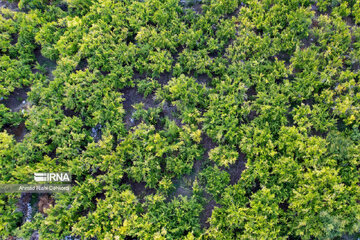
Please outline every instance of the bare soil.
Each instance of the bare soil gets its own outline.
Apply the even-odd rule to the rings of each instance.
[[[136,182],[128,177],[127,173],[125,173],[121,181],[122,181],[122,184],[128,184],[131,188],[132,192],[136,195],[140,202],[144,202],[144,198],[148,195],[155,194],[156,192],[156,190],[152,188],[147,188],[145,182]]]
[[[260,190],[261,187],[260,182],[258,178],[256,178],[253,184],[253,186],[251,190],[251,193],[254,194],[259,190]]]
[[[55,205],[55,201],[52,197],[52,196],[48,194],[43,194],[45,195],[41,195],[39,199],[38,206],[39,212],[40,212],[46,216],[47,214],[45,213],[46,209],[50,208],[50,207]]]
[[[69,117],[78,116],[79,114],[72,110],[68,109],[64,107],[62,109],[65,116]]]
[[[25,125],[24,121],[17,126],[8,127],[6,128],[5,126],[5,129],[9,134],[14,135],[15,140],[18,142],[22,142],[25,136],[28,132],[28,131],[25,126]]]
[[[39,235],[38,231],[34,231],[30,238],[30,240],[38,240],[39,239]]]
[[[12,34],[11,37],[12,39],[10,43],[11,45],[15,45],[17,43],[18,39],[18,35],[16,34]]]
[[[163,86],[167,84],[171,79],[172,77],[172,72],[171,74],[172,70],[171,72],[166,72],[161,74],[158,80],[159,83]]]
[[[203,157],[204,161],[206,159],[208,159],[208,152],[212,149],[218,146],[217,145],[217,144],[213,142],[213,141],[207,134],[203,132],[201,138],[202,139],[200,143],[205,149],[205,152]]]
[[[17,204],[17,211],[19,211],[23,213],[23,223],[25,223],[27,219],[26,218],[28,217],[27,214],[29,210],[28,207],[31,201],[31,198],[32,194],[30,193],[21,193],[21,196]]]
[[[137,196],[140,201],[140,202],[144,202],[144,200],[145,196],[157,193],[155,189],[147,188],[145,182],[141,182],[139,183],[129,180],[127,183],[131,186],[132,192]]]
[[[225,169],[230,175],[230,184],[233,185],[237,183],[240,178],[242,173],[246,168],[246,162],[247,162],[245,154],[240,152],[239,155],[239,157],[235,163],[231,165],[229,165],[229,168]]]
[[[17,3],[15,2],[10,3],[10,2],[4,0],[0,0],[0,9],[2,8],[6,8],[11,10],[14,11],[19,11],[19,9]]]
[[[328,134],[328,132],[324,132],[318,131],[312,128],[311,131],[310,136],[316,136],[320,137],[324,139],[326,139],[326,138]]]
[[[215,207],[220,207],[218,208],[222,207],[214,201],[216,200],[210,200],[209,203],[208,203],[204,206],[204,210],[203,211],[200,215],[200,223],[202,228],[205,229],[209,228],[210,225],[208,221],[212,214],[212,210],[213,211]]]
[[[19,88],[15,89],[13,93],[10,94],[7,99],[0,101],[0,103],[2,103],[13,112],[17,112],[23,109],[26,109],[30,104],[30,103],[26,101],[28,96],[27,95],[27,94],[30,90],[29,86],[24,88]],[[25,126],[24,122],[23,122],[16,126],[5,126],[4,129],[10,134],[14,135],[14,137],[17,142],[21,142],[24,138],[28,131],[27,130]]]
[[[82,59],[79,63],[75,69],[75,70],[79,70],[84,71],[87,67],[88,69],[88,63],[86,59]]]
[[[175,188],[177,189],[173,192],[169,198],[170,199],[174,199],[172,198],[179,197],[181,194],[181,196],[185,196],[190,197],[192,194],[192,189],[187,188],[183,186],[179,186],[181,187]]]
[[[162,107],[162,117],[167,117],[172,121],[174,121],[177,125],[177,126],[181,127],[183,125],[180,119],[175,116],[178,114],[177,107],[172,105],[171,103],[165,102]]]
[[[135,87],[127,87],[121,90],[122,94],[123,92],[123,97],[125,100],[123,103],[123,107],[125,110],[125,115],[124,119],[126,127],[129,129],[137,124],[136,123],[136,122],[132,115],[133,115],[134,111],[133,105],[137,103],[143,102],[144,104],[145,109],[147,109],[151,107],[156,107],[157,104],[155,103],[154,98],[154,94],[150,94],[147,98],[144,98],[142,94],[139,93]]]
[[[280,202],[279,206],[285,213],[287,211],[289,207],[289,203],[286,201],[281,203]]]
[[[200,171],[203,164],[208,162],[209,160],[209,151],[214,148],[218,146],[217,145],[203,130],[201,137],[201,141],[200,144],[202,145],[205,150],[205,151],[201,160],[195,162],[194,165],[194,174],[197,175]]]
[[[49,79],[52,80],[54,79],[54,76],[52,72],[55,70],[57,65],[56,62],[49,59],[45,57],[41,54],[41,52],[40,48],[36,48],[38,49],[35,49],[34,53],[37,61],[40,65],[45,67],[47,73],[46,74]]]
[[[310,33],[309,37],[303,39],[301,45],[301,47],[300,47],[302,50],[308,48],[316,42],[315,37],[316,36],[312,36]]]
[[[27,97],[28,97],[27,94],[30,90],[30,87],[27,87],[23,88],[18,88],[13,91],[7,98],[8,99],[1,100],[0,103],[3,103],[6,107],[10,109],[14,112],[18,111],[22,108],[20,107],[25,104],[24,101],[26,101]]]
[[[192,195],[192,191],[191,186],[201,170],[202,166],[204,162],[208,161],[208,153],[211,149],[216,147],[216,144],[212,141],[213,140],[204,133],[202,133],[202,139],[200,143],[203,147],[205,151],[203,155],[203,159],[195,160],[191,174],[185,175],[180,179],[174,179],[173,182],[176,189],[171,193],[167,199],[167,201],[168,201],[174,197],[178,197],[179,195],[186,196],[190,196]]]
[[[202,5],[204,4],[198,3],[197,3],[193,5],[193,10],[198,14],[202,14],[203,10],[202,9]]]
[[[348,17],[344,17],[344,20],[350,28],[351,29],[356,26],[354,19],[350,16],[346,16]]]
[[[202,74],[198,75],[196,78],[195,76],[196,81],[200,84],[205,84],[207,86],[211,85],[212,80],[211,79],[207,74]]]
[[[290,61],[291,57],[287,52],[282,51],[280,52],[276,55],[275,54],[276,59],[277,57],[279,61],[283,61],[285,62],[285,66],[289,66],[290,65]]]
[[[352,65],[352,71],[357,72],[360,70],[360,63],[359,62]]]
[[[310,98],[308,99],[304,99],[302,102],[303,104],[308,105],[311,107],[316,103],[314,98]]]
[[[251,86],[246,92],[246,94],[249,100],[251,100],[255,99],[255,98],[257,94],[257,92],[255,86]]]
[[[247,118],[248,121],[250,122],[255,119],[255,118],[259,116],[259,114],[257,112],[253,110],[254,111],[251,111]]]

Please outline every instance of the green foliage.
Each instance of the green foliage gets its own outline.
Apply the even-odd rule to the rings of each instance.
[[[131,229],[127,222],[136,220],[138,211],[140,206],[136,197],[129,189],[122,192],[112,191],[106,196],[105,200],[100,199],[96,199],[97,203],[97,209],[84,217],[81,217],[77,223],[73,227],[73,233],[79,236],[82,236],[86,238],[93,237],[100,237],[104,239],[113,239],[121,237],[124,238]]]
[[[161,86],[156,80],[152,79],[143,79],[145,80],[140,80],[137,84],[138,91],[144,95],[144,97],[146,97],[157,89]]]
[[[203,97],[206,93],[205,87],[197,83],[194,78],[189,78],[184,75],[179,76],[181,77],[171,79],[161,92],[157,93],[164,98],[169,101],[181,100],[183,104],[178,107],[185,106],[197,105],[204,106]]]
[[[228,76],[216,86],[216,90],[209,94],[210,102],[208,109],[204,114],[204,129],[210,137],[220,143],[225,141],[232,142],[236,142],[240,139],[239,132],[239,124],[245,116],[251,112],[245,101],[245,93],[246,89],[243,83],[235,81],[233,81]]]
[[[58,50],[54,48],[54,43],[56,43],[64,32],[64,28],[60,28],[62,26],[55,22],[49,22],[51,23],[44,24],[37,34],[35,35],[35,39],[37,43],[38,43],[42,46],[41,48],[41,52],[43,56],[52,60],[56,60],[57,59],[59,55],[59,51]]]
[[[229,167],[229,163],[230,165],[235,163],[239,155],[235,148],[230,146],[225,145],[221,145],[219,146],[214,148],[209,151],[209,158],[210,160],[215,162],[221,166],[228,167]]]
[[[36,230],[42,239],[64,239],[67,235],[87,239],[335,239],[359,232],[359,145],[360,93],[359,89],[360,37],[360,0],[343,1],[333,0],[306,1],[234,0],[215,0],[193,1],[161,0],[132,1],[96,0],[20,0],[17,11],[0,8],[0,183],[32,183],[34,172],[70,172],[73,176],[73,188],[70,193],[53,195],[56,204],[45,211],[46,215],[36,212],[31,221],[23,223],[22,212],[18,208],[19,194],[0,194],[0,237],[29,239]],[[31,86],[26,105],[20,112],[16,97],[19,89]],[[245,170],[235,162],[245,154],[247,159]],[[129,95],[129,89],[138,91],[144,97]],[[19,124],[24,122],[26,128],[19,134]],[[199,224],[205,221],[210,225],[206,230]],[[236,184],[230,186],[230,180],[237,179]],[[26,133],[25,139],[14,138]]]
[[[18,5],[20,9],[26,9],[24,10],[31,9],[42,9],[47,4],[49,4],[49,0],[20,0]]]
[[[224,191],[227,186],[229,185],[230,181],[230,177],[228,173],[222,170],[215,166],[216,167],[209,167],[203,170],[200,175],[201,179],[203,179],[204,183],[205,183],[206,187],[205,186],[206,191],[213,195],[214,198],[219,202],[220,198]]]
[[[264,188],[253,194],[250,203],[250,208],[246,209],[246,214],[247,220],[244,227],[244,234],[241,238],[245,239],[254,237],[258,239],[268,238],[269,239],[286,239],[281,236],[281,223],[282,219],[279,218],[280,212],[279,206],[275,195],[270,189]]]
[[[17,194],[6,194],[2,193],[0,196],[0,231],[2,234],[2,236],[8,236],[17,226],[21,220],[22,213],[17,210],[16,201],[17,203]],[[0,184],[10,183],[8,173],[14,169],[16,162],[14,158],[15,154],[14,144],[14,139],[9,135],[5,132],[1,132],[0,135],[0,177],[1,175]]]
[[[360,16],[359,12],[360,8],[360,1],[358,0],[356,0],[356,1],[353,6],[352,13],[353,17],[354,16],[356,24],[358,24],[360,21]]]
[[[314,128],[315,130],[324,132],[329,130],[330,129],[334,128],[336,120],[335,119],[331,119],[329,113],[323,108],[322,108],[318,105],[313,105],[311,110],[310,105],[306,105],[302,104],[297,108],[293,110],[294,114],[293,119],[294,117],[294,123],[296,123],[299,127],[309,129]]]
[[[208,92],[204,85],[200,85],[194,78],[189,78],[182,74],[177,78],[173,78],[169,81],[167,85],[157,91],[156,95],[158,99],[164,99],[170,102],[177,107],[180,112],[185,123],[191,124],[198,123],[202,121],[198,108],[203,108],[206,104],[206,99],[205,97]]]
[[[1,183],[5,183],[9,180],[8,171],[14,168],[16,163],[14,158],[15,156],[15,152],[14,145],[15,145],[13,137],[5,132],[1,132],[0,135],[0,163],[1,169],[0,174],[2,178],[1,179]]]
[[[0,104],[0,125],[0,129],[7,124],[19,125],[22,120],[21,114],[17,112],[13,112],[2,104]]]
[[[66,0],[66,1],[68,4],[70,9],[76,14],[82,15],[86,14],[89,10],[94,1],[90,0],[84,0],[86,1],[78,0]]]
[[[10,56],[3,55],[0,59],[0,79],[1,77],[0,86],[0,96],[4,97],[8,95],[16,89],[24,86],[28,86],[33,80],[35,76],[33,75],[29,66],[23,64],[19,61],[14,59],[10,59]]]
[[[202,151],[197,144],[199,141],[196,136],[191,134],[193,130],[186,126],[179,128],[173,121],[168,122],[165,130],[160,131],[156,131],[154,126],[142,123],[137,126],[132,133],[127,136],[120,144],[117,149],[117,153],[121,159],[125,161],[127,165],[127,172],[130,178],[138,182],[145,181],[149,187],[154,188],[159,182],[164,174],[173,177],[182,175],[190,172],[194,161],[200,157]]]
[[[166,204],[163,197],[159,195],[151,195],[146,200],[146,204],[148,211],[133,227],[131,231],[131,235],[136,236],[142,239],[152,239],[156,238],[161,239],[173,239],[180,238],[190,232],[195,236],[199,236],[200,232],[199,216],[202,209],[202,205],[193,198],[182,197],[175,198],[170,202]]]
[[[359,189],[355,187],[350,187],[342,184],[338,172],[327,167],[305,173],[299,182],[299,187],[294,190],[294,194],[290,201],[290,209],[294,209],[298,215],[295,221],[291,225],[295,233],[305,239],[309,239],[313,237],[333,238],[342,236],[345,232],[352,233],[359,227],[355,220],[359,217],[359,209],[355,196],[359,194]]]
[[[159,190],[164,193],[166,194],[170,192],[174,187],[172,182],[170,178],[166,176],[160,180],[159,183]]]
[[[146,110],[144,108],[143,103],[139,103],[134,105],[135,112],[131,115],[137,120],[142,119],[144,122],[152,124],[156,124],[157,122],[160,118],[160,113],[162,112],[161,108],[150,108]]]
[[[0,232],[2,233],[2,237],[6,237],[11,235],[13,231],[21,222],[22,212],[18,211],[16,206],[17,202],[18,199],[16,195],[12,194],[6,194],[2,193],[0,199],[0,217],[1,215],[0,222]]]

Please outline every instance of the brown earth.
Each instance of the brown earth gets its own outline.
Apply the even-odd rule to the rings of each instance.
[[[8,134],[14,135],[15,140],[18,142],[24,141],[23,140],[25,136],[28,132],[28,131],[25,126],[25,125],[24,121],[17,126],[12,126],[4,129],[8,132]]]
[[[6,8],[11,10],[14,11],[19,11],[17,3],[15,2],[10,3],[10,2],[4,0],[0,0],[0,9],[2,8]]]
[[[52,198],[53,197],[47,194],[43,194],[45,195],[40,196],[39,203],[38,201],[38,206],[39,212],[40,212],[46,216],[47,214],[45,213],[46,209],[50,208],[50,207],[55,205],[55,200]]]
[[[204,207],[204,208],[203,212],[200,215],[200,223],[202,228],[205,229],[209,228],[210,224],[208,221],[212,214],[212,210],[213,211],[215,207],[220,207],[218,208],[222,207],[214,201],[216,200],[211,199]]]
[[[3,103],[6,107],[10,109],[14,112],[19,111],[23,105],[24,106],[26,104],[27,94],[30,90],[30,87],[25,87],[23,88],[18,88],[13,91],[7,98],[0,101],[0,103]]]
[[[246,162],[247,162],[245,154],[240,152],[239,155],[239,157],[235,163],[229,166],[226,170],[230,175],[230,184],[233,185],[237,183],[240,178],[242,173],[246,168]]]

